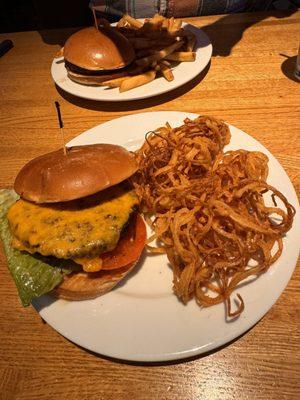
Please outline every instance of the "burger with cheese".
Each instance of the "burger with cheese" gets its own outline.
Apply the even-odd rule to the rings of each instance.
[[[18,288],[23,304],[27,306],[33,298],[49,292],[60,298],[71,300],[82,300],[97,297],[109,291],[130,272],[137,262],[143,249],[146,238],[145,224],[137,212],[138,208],[137,197],[128,179],[137,169],[134,155],[122,147],[108,144],[99,144],[68,148],[66,155],[62,149],[33,159],[22,168],[15,180],[14,189],[20,197],[16,202],[14,196],[6,191],[0,192],[1,226],[1,234],[10,269]]]

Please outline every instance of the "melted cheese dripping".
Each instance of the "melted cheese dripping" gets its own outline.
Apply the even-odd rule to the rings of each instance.
[[[102,268],[102,260],[100,256],[91,258],[87,257],[77,258],[73,259],[76,263],[80,264],[85,272],[97,272],[101,270]]]

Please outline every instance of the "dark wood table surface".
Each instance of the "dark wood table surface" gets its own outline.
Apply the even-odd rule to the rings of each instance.
[[[213,43],[214,51],[211,63],[201,75],[183,87],[161,96],[139,101],[120,103],[104,103],[79,99],[57,90],[50,76],[50,67],[53,56],[69,34],[69,30],[1,34],[1,40],[8,38],[13,40],[15,47],[0,59],[0,187],[11,187],[18,169],[29,159],[61,146],[53,101],[60,100],[65,124],[65,132],[67,140],[96,125],[119,116],[150,110],[172,110],[208,114],[223,119],[247,132],[269,149],[284,167],[299,194],[300,190],[300,86],[293,76],[300,36],[300,12],[284,13],[258,13],[194,18],[189,21],[207,32]],[[127,364],[97,356],[69,342],[41,320],[33,308],[22,309],[13,283],[7,270],[4,255],[0,254],[0,399],[10,400],[65,399],[85,400],[114,399],[300,399],[300,347],[299,343],[300,277],[298,268],[278,301],[258,324],[237,340],[210,354],[182,362],[151,366]]]

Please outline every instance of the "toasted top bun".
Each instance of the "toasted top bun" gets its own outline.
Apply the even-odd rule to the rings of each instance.
[[[45,154],[30,161],[20,170],[15,180],[14,189],[21,197],[27,200],[38,203],[47,203],[62,202],[77,199],[94,194],[102,190],[119,183],[131,176],[137,170],[137,166],[134,155],[121,146],[109,144],[95,144],[68,148],[65,156],[62,149]]]
[[[122,68],[128,65],[134,60],[135,56],[133,48],[127,38],[119,32],[112,28],[108,27],[100,27],[98,31],[95,27],[89,27],[81,30],[70,36],[66,42],[63,50],[65,60],[79,67],[86,69],[95,71],[104,70],[110,70]]]

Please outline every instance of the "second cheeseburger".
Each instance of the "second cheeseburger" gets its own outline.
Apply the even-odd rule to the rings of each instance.
[[[75,33],[68,38],[63,49],[63,53],[65,64],[69,78],[75,82],[87,85],[98,85],[108,80],[127,76],[135,57],[135,53],[131,44],[125,36],[112,27],[108,26],[102,26],[97,29],[93,27],[84,28]]]
[[[70,147],[65,155],[62,149],[36,158],[25,165],[16,177],[14,188],[21,198],[11,206],[7,215],[13,239],[11,245],[22,252],[35,253],[60,259],[70,260],[78,266],[80,270],[64,277],[63,281],[55,288],[55,295],[68,300],[82,300],[96,297],[107,292],[126,276],[136,263],[143,249],[146,238],[145,224],[137,212],[138,206],[137,196],[127,180],[137,169],[134,155],[122,147],[108,144]]]

